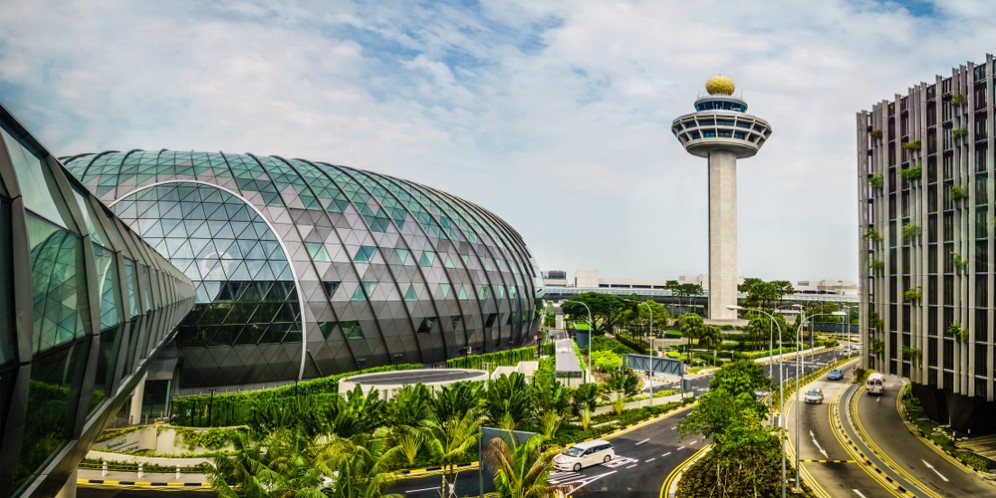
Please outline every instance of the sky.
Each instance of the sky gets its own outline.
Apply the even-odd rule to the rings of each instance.
[[[687,154],[669,130],[674,118],[692,111],[708,77],[721,73],[733,79],[750,112],[770,122],[774,133],[756,157],[738,161],[738,274],[768,280],[857,279],[857,210],[856,113],[967,62],[983,63],[996,37],[996,1],[978,0],[896,2],[864,0],[668,1],[315,1],[311,2],[99,0],[80,1],[5,0],[0,3],[0,99],[57,157],[104,150],[157,149],[244,152],[328,162],[395,176],[441,189],[485,207],[518,229],[541,270],[598,269],[603,277],[669,279],[708,272],[707,161]]]

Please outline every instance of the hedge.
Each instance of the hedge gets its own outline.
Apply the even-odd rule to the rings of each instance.
[[[177,397],[173,401],[174,424],[185,426],[206,427],[210,418],[210,426],[217,427],[246,424],[253,407],[265,402],[278,401],[303,395],[338,394],[338,383],[340,379],[360,374],[423,368],[421,364],[402,364],[368,368],[363,370],[339,374],[280,387],[244,392],[209,395],[201,395]]]
[[[447,368],[459,368],[484,369],[484,363],[488,363],[490,368],[501,366],[514,366],[523,361],[531,361],[536,360],[537,350],[536,346],[530,346],[521,348],[453,358],[447,360],[446,363]]]

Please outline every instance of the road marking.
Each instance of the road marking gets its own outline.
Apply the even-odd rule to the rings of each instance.
[[[571,488],[570,492],[566,494],[571,494],[582,488],[590,483],[607,476],[615,473],[617,471],[613,470],[613,471],[605,473],[606,474],[601,474],[590,479],[586,479],[578,482],[584,483],[575,488]]]
[[[428,488],[413,490],[406,491],[406,494],[414,493],[418,493],[428,491],[435,491],[441,488],[437,487],[431,487],[433,488]]]
[[[812,439],[813,444],[817,447],[819,451],[824,457],[824,458],[828,458],[828,454],[827,453],[816,440],[814,432],[810,429],[810,435]]]
[[[666,457],[670,455],[673,452],[668,452],[666,453],[661,455],[662,457]]]
[[[675,451],[679,451],[686,448],[684,447],[686,446],[682,446],[676,449],[678,450]]]
[[[626,469],[630,469],[638,465],[636,464],[632,464],[634,465],[631,465],[627,467],[626,468]]]
[[[637,446],[640,445],[649,441],[649,437],[648,439],[645,439],[634,444]]]
[[[656,460],[656,457],[652,457],[654,458],[651,458],[645,461],[645,463],[648,463],[653,461]]]
[[[939,477],[943,479],[943,481],[947,482],[950,480],[943,475],[932,465],[922,458],[921,460],[928,468],[936,473]]]
[[[860,491],[856,489],[852,489],[852,491],[860,497],[862,498],[866,498]]]

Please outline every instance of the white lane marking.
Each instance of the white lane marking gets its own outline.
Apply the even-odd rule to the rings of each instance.
[[[817,447],[819,451],[824,457],[824,458],[828,458],[828,454],[821,446],[816,440],[814,432],[811,429],[809,432],[812,439],[813,444]]]
[[[936,471],[935,467],[922,458],[921,460],[928,468],[936,473],[939,477],[943,479],[943,481],[948,482],[949,480],[937,470]]]
[[[640,445],[649,441],[649,438],[645,439],[634,444],[637,446]]]
[[[637,464],[632,464],[634,465],[631,465],[627,467],[626,468],[626,469],[630,469],[637,466]]]
[[[645,461],[644,463],[648,463],[653,461],[656,460],[656,457],[652,457],[654,458],[651,458]]]
[[[666,457],[670,455],[673,452],[668,452],[666,453],[661,455],[662,457]]]
[[[860,491],[856,489],[852,489],[852,491],[860,497],[862,498],[866,498]]]
[[[590,483],[607,476],[618,472],[614,470],[613,471],[598,475],[593,477],[594,478],[584,480],[578,482],[582,482],[584,483],[575,488],[571,488],[570,492],[566,494],[571,494],[582,488]]]
[[[435,491],[439,490],[439,487],[433,487],[431,488],[427,488],[414,490],[410,490],[406,491],[406,494],[417,493],[428,491]]]
[[[669,429],[673,431],[676,430],[676,426],[673,426]]]
[[[678,450],[675,451],[679,451],[686,448],[684,447],[686,446],[682,446],[676,449]]]

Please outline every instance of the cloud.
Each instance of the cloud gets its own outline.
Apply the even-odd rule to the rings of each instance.
[[[775,133],[757,157],[739,162],[739,273],[771,279],[856,279],[857,217],[854,113],[967,61],[981,62],[996,30],[988,21],[996,9],[985,2],[771,1],[763,9],[746,2],[504,2],[293,2],[276,8],[267,2],[89,2],[85,4],[20,0],[0,3],[0,98],[58,155],[131,148],[245,151],[326,161],[398,176],[446,190],[490,209],[519,230],[543,269],[599,268],[608,276],[662,278],[706,272],[706,162],[685,153],[670,132],[671,120],[690,111],[706,79],[717,72],[732,76],[753,112],[771,122]]]

